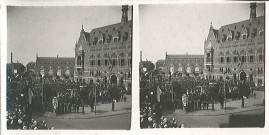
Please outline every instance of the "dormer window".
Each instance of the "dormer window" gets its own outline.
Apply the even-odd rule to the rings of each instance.
[[[223,34],[222,38],[222,42],[225,42],[227,38],[227,35],[225,34]]]
[[[233,37],[234,33],[233,35],[234,32],[230,30],[229,29],[228,40],[228,41],[232,41],[233,39]]]
[[[118,43],[119,38],[118,37],[114,37],[113,40],[114,43]]]
[[[106,40],[105,43],[108,44],[110,43],[110,35],[107,34],[106,36]]]
[[[100,33],[98,39],[98,44],[103,44],[104,42],[104,35]]]
[[[259,32],[259,36],[264,36],[264,25],[263,23]]]
[[[118,31],[116,29],[113,33],[113,41],[114,43],[118,43],[119,41],[119,35],[120,35]]]
[[[240,32],[237,32],[235,36],[235,40],[239,40],[240,36]]]
[[[96,38],[95,36],[92,44],[95,45],[97,44],[98,40],[97,36]]]
[[[251,34],[251,38],[255,38],[255,37],[257,33],[257,29],[253,28]]]
[[[243,28],[242,35],[242,39],[247,39],[248,37],[248,32],[247,28]]]

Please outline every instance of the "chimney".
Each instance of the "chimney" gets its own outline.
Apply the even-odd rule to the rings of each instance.
[[[250,13],[250,22],[251,22],[256,19],[256,6],[257,8],[256,3],[250,3],[250,10],[251,8]]]
[[[123,5],[122,8],[122,13],[121,24],[123,24],[127,22],[128,20],[128,5]]]
[[[140,51],[140,63],[142,60],[142,51]]]
[[[13,53],[11,51],[11,63],[13,63]]]

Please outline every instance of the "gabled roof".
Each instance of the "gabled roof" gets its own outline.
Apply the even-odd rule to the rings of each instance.
[[[234,31],[235,35],[238,32],[242,33],[240,32],[245,28],[249,30],[249,34],[251,30],[252,31],[253,28],[256,29],[260,26],[258,25],[262,25],[263,22],[264,24],[264,16],[259,16],[261,17],[258,17],[251,22],[250,23],[250,19],[234,23],[222,26],[220,28],[218,32],[218,38],[222,38],[223,33],[224,34],[228,35],[229,34],[229,30]]]
[[[115,34],[113,33],[119,33],[120,39],[121,42],[124,36],[126,36],[127,36],[127,40],[131,40],[129,36],[128,36],[130,33],[131,35],[132,25],[132,20],[129,20],[128,22],[121,24],[123,23],[118,23],[101,27],[93,29],[92,29],[90,33],[86,32],[84,32],[86,39],[90,45],[91,45],[94,40],[94,38],[98,38],[101,33],[104,37],[104,39],[107,39],[107,36],[113,37],[111,36]],[[126,35],[126,32],[129,34],[127,35]],[[110,41],[112,41],[111,39]]]
[[[199,59],[203,59],[204,57],[204,55],[167,55],[167,58],[176,59],[187,59],[192,58]]]
[[[75,58],[73,57],[39,57],[38,56],[37,61],[41,62],[39,61],[45,61],[43,62],[48,61],[54,61],[52,62],[56,61],[58,62],[65,61],[74,62],[75,60]]]

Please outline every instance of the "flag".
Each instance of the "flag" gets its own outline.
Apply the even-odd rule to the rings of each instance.
[[[162,93],[161,88],[160,90],[159,86],[157,86],[157,99],[159,103],[160,101],[160,97]]]
[[[30,105],[32,102],[32,98],[34,95],[30,88],[28,90],[28,99]]]
[[[110,66],[109,64],[109,70],[112,70],[113,66],[113,63],[109,55],[108,54],[109,62]]]
[[[237,52],[238,58],[238,63],[239,61],[238,66],[239,68],[240,66],[240,69],[243,64],[243,62],[239,53],[240,52]]]

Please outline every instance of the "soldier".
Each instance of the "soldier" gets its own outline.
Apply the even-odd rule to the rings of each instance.
[[[91,108],[91,112],[95,111],[94,110],[94,108],[95,98],[93,94],[90,94],[89,99],[90,106]]]
[[[242,94],[241,100],[242,98],[242,103],[241,107],[244,108],[244,96]]]
[[[80,111],[79,110],[80,101],[78,97],[77,97],[75,102],[76,106],[76,112]]]
[[[53,112],[57,114],[57,111],[56,113],[58,105],[58,101],[56,97],[55,96],[52,100],[53,110]]]
[[[115,102],[113,98],[112,100],[112,111],[114,111],[114,106],[115,108],[114,102]]]

